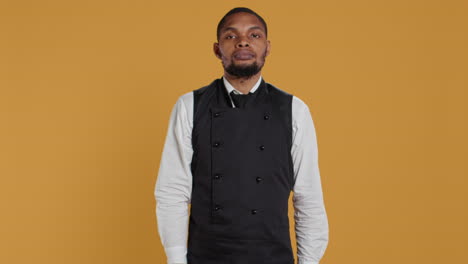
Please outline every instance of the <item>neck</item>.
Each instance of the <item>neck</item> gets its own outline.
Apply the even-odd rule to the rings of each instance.
[[[256,74],[250,77],[239,77],[233,76],[226,72],[224,72],[224,78],[226,78],[229,83],[236,89],[243,93],[243,94],[247,94],[252,89],[255,84],[259,79],[261,75],[261,71]]]

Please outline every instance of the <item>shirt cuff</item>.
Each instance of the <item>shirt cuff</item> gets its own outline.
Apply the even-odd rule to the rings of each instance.
[[[167,263],[170,264],[176,264],[174,263],[181,264],[187,264],[187,260],[186,256],[187,252],[187,247],[183,246],[175,246],[177,247],[173,247],[165,248],[165,252],[167,257]]]
[[[319,264],[319,262],[309,259],[305,258],[299,258],[298,256],[298,264]]]

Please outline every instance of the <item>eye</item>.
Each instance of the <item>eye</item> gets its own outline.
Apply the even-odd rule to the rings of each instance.
[[[232,39],[236,37],[235,35],[228,35],[227,34],[226,39]]]
[[[260,34],[254,33],[253,33],[250,35],[254,38],[260,38],[261,37]]]

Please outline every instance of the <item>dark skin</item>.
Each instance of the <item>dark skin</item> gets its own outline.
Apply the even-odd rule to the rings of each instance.
[[[265,62],[265,58],[270,52],[270,41],[266,39],[265,29],[259,19],[255,16],[249,13],[240,12],[229,16],[221,30],[218,41],[213,47],[215,55],[221,60],[225,68],[231,64],[242,66],[252,65],[255,61],[259,66],[263,66]],[[233,76],[224,70],[224,77],[238,90],[244,94],[248,93],[261,76],[261,71],[250,77],[241,77]]]

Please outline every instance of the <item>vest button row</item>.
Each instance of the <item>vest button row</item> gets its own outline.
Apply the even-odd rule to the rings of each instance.
[[[220,117],[221,115],[221,113],[219,112],[217,112],[213,114],[214,117],[217,118],[215,117]],[[270,118],[271,117],[267,114],[264,115],[264,120],[269,120]]]
[[[221,142],[214,142],[213,145],[213,147],[218,148],[221,144]],[[265,146],[264,145],[260,145],[259,148],[261,151],[265,150]]]
[[[214,210],[217,211],[218,211],[222,209],[220,205],[215,205]],[[252,209],[251,211],[251,215],[252,214],[254,215],[258,213],[257,209]]]
[[[222,175],[218,173],[216,174],[215,174],[213,178],[216,180],[218,180],[222,178]],[[259,177],[256,177],[256,182],[259,183],[264,180],[262,179],[264,178]]]

